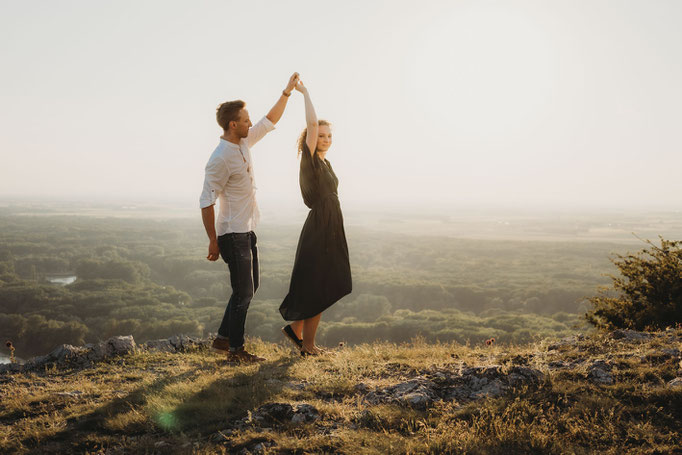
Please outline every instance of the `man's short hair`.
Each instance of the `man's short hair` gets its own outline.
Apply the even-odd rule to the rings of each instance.
[[[235,100],[222,103],[218,106],[216,114],[216,118],[219,125],[226,131],[229,129],[229,123],[232,121],[239,121],[239,112],[245,107],[246,103],[241,100]]]

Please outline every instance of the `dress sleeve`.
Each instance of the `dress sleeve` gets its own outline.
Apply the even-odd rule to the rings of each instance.
[[[301,161],[303,166],[307,168],[312,169],[315,171],[319,170],[320,160],[316,157],[311,155],[310,150],[304,142],[303,147]]]
[[[320,165],[318,157],[311,156],[309,148],[304,143],[303,147],[300,165],[299,181],[301,192],[304,202],[309,208],[313,207],[319,195]]]

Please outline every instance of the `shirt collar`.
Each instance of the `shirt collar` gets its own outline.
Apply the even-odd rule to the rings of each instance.
[[[240,146],[241,144],[235,144],[221,137],[220,138],[220,142],[225,144],[231,146],[238,148],[240,148]],[[241,143],[241,141],[239,142]]]

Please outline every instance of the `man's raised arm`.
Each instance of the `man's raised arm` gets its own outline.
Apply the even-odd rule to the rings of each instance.
[[[282,116],[287,104],[287,102],[291,93],[294,89],[298,81],[299,77],[299,73],[294,73],[290,78],[288,83],[282,94],[276,103],[268,113],[266,116],[274,125],[279,121]]]

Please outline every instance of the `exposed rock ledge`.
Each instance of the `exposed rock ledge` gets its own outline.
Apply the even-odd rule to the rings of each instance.
[[[447,369],[434,369],[423,375],[387,388],[380,388],[366,394],[364,399],[371,404],[390,403],[403,405],[417,409],[423,410],[429,407],[434,401],[454,401],[462,403],[482,398],[499,396],[512,389],[523,387],[537,387],[544,380],[544,374],[537,369],[521,366],[512,366],[508,368],[498,365],[487,365],[489,366],[463,367],[458,371]],[[357,384],[356,389],[360,394],[367,390],[365,384]]]
[[[0,373],[32,371],[54,366],[61,367],[86,367],[96,362],[118,356],[130,354],[140,350],[155,350],[165,352],[183,352],[196,349],[203,346],[209,346],[212,340],[195,338],[184,335],[176,335],[167,339],[153,340],[140,345],[136,344],[132,335],[112,337],[105,341],[97,344],[89,344],[79,347],[66,344],[60,345],[47,355],[31,358],[23,364],[6,364],[0,365]]]

